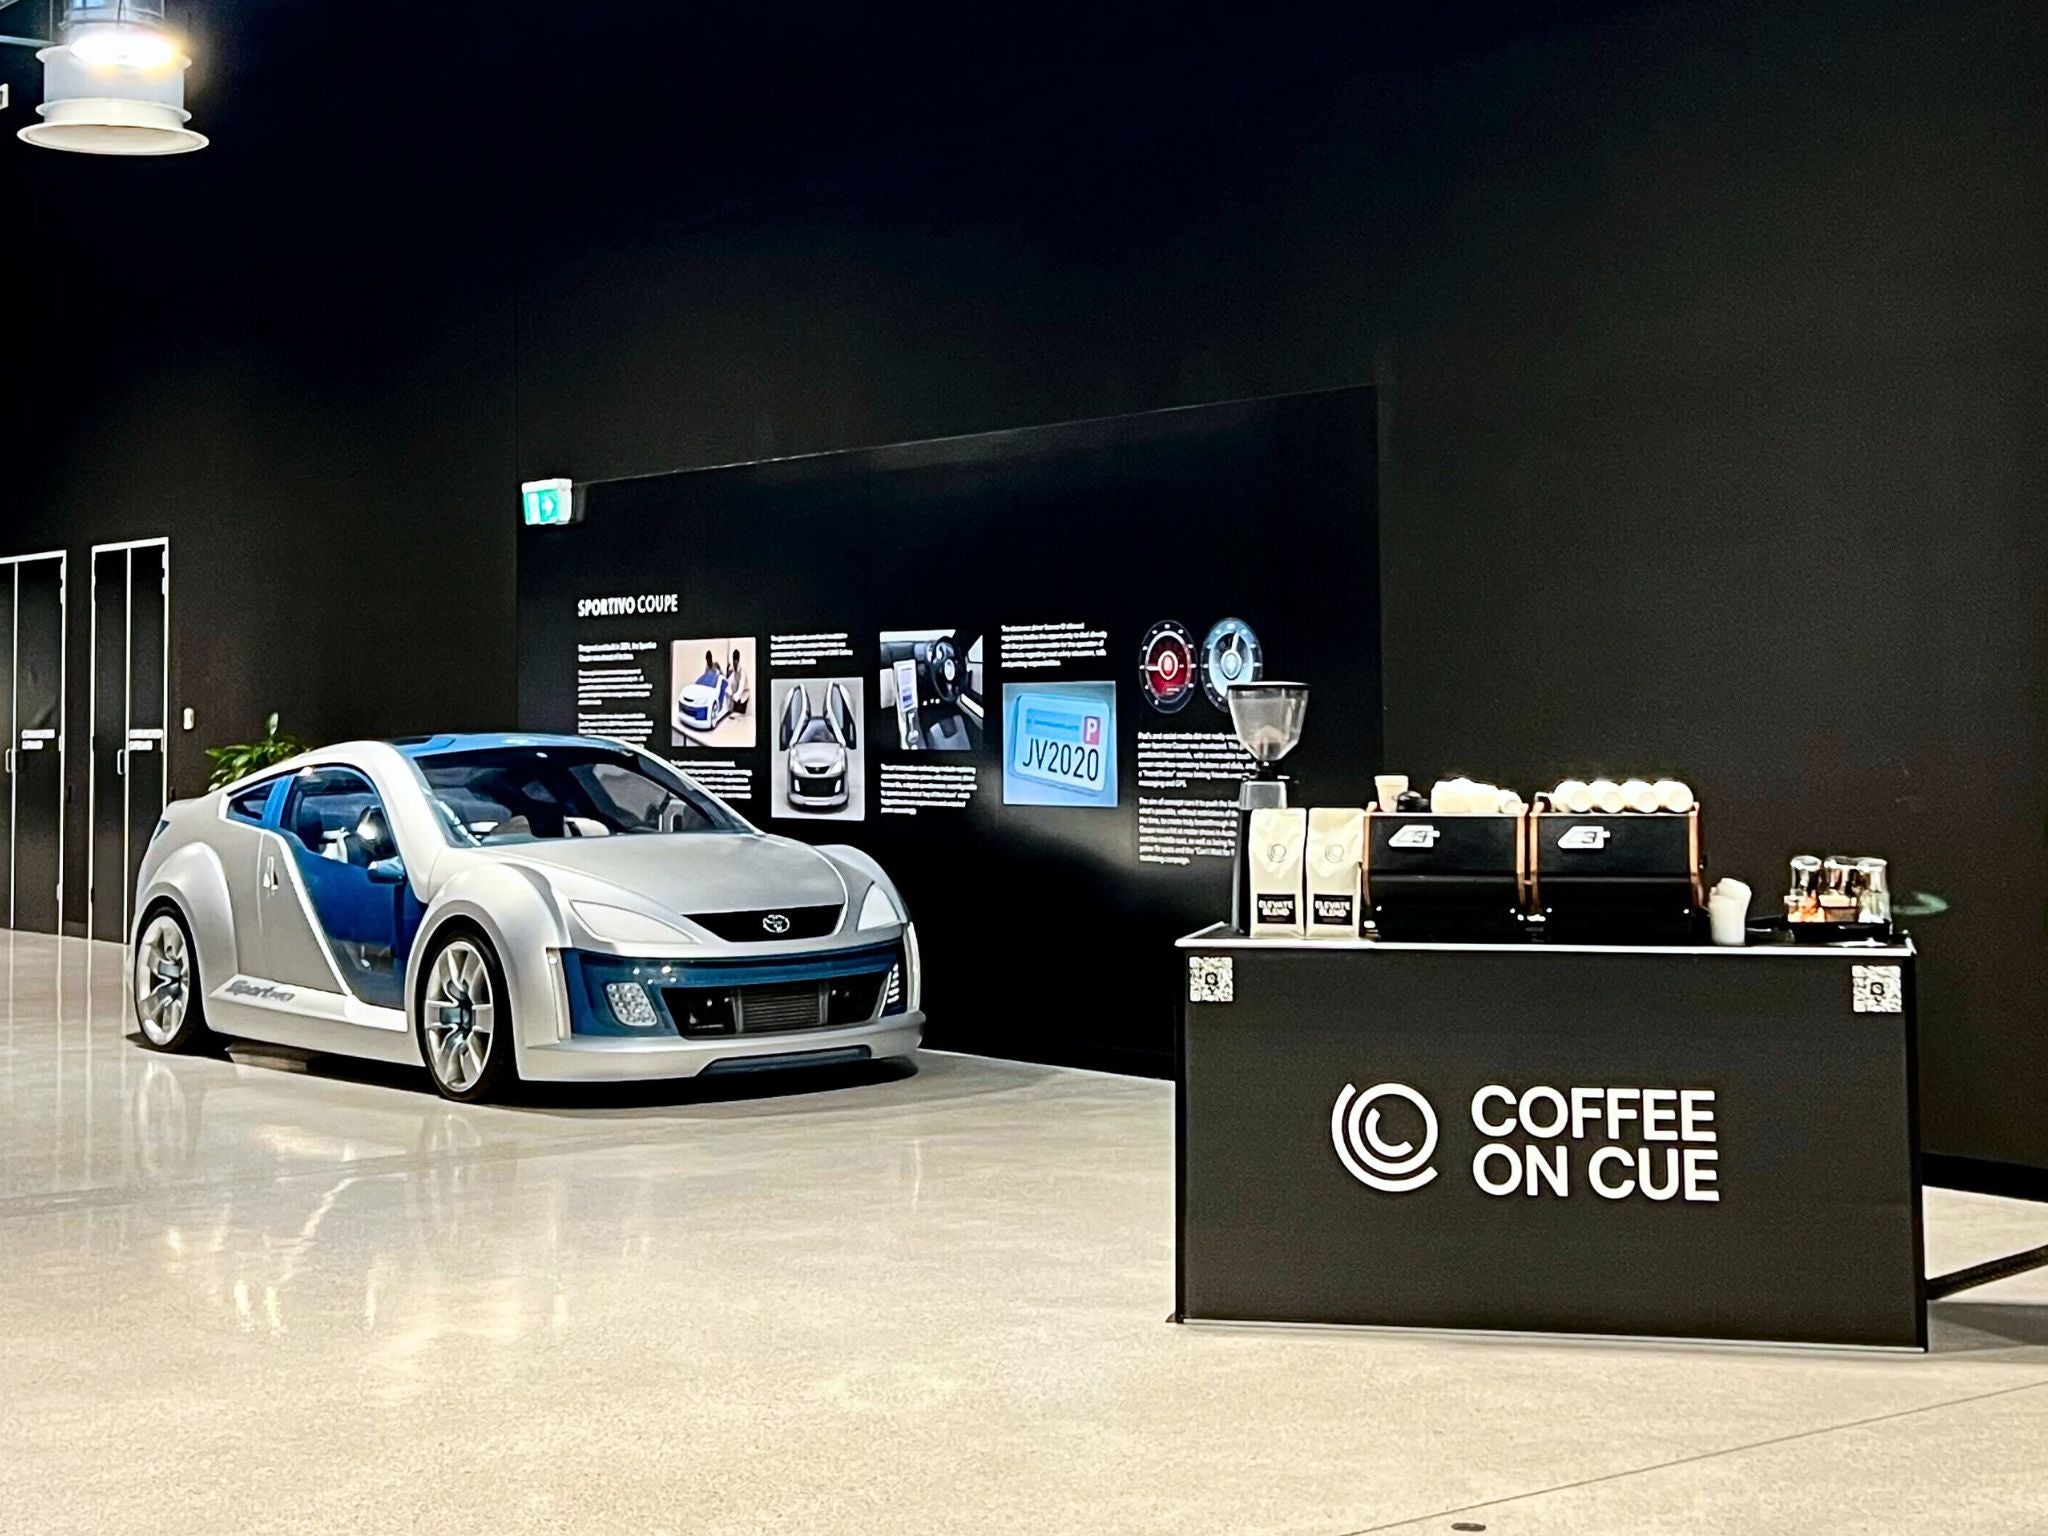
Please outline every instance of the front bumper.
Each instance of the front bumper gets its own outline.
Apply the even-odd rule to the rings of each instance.
[[[523,1047],[518,1067],[522,1078],[538,1081],[638,1081],[695,1077],[709,1070],[730,1071],[746,1067],[773,1068],[910,1057],[918,1048],[923,1034],[924,1015],[920,1012],[893,1015],[851,1026],[789,1034],[697,1040],[576,1036],[561,1042]]]
[[[922,1036],[914,933],[906,927],[891,939],[766,953],[729,951],[671,959],[642,959],[570,948],[551,955],[563,1033],[550,1041],[521,1040],[521,1075],[541,1080],[670,1078],[712,1072],[908,1056]]]
[[[789,802],[793,810],[822,812],[843,809],[849,804],[850,780],[848,773],[842,772],[827,779],[792,775],[789,787]]]

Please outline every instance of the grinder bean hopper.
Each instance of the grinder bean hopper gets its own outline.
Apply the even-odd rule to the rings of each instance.
[[[1233,870],[1232,927],[1237,934],[1249,934],[1251,914],[1249,844],[1250,823],[1254,810],[1287,808],[1289,780],[1279,772],[1278,764],[1298,745],[1304,727],[1309,690],[1305,683],[1261,681],[1231,685],[1225,693],[1238,740],[1260,765],[1254,776],[1242,781],[1239,798],[1237,836]]]

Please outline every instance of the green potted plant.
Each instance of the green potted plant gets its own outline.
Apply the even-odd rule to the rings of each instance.
[[[279,732],[280,714],[273,711],[268,718],[264,735],[253,742],[208,748],[205,753],[214,763],[208,789],[220,788],[245,776],[309,750],[309,744],[295,737]]]

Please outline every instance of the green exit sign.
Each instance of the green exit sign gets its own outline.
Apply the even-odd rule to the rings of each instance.
[[[523,520],[526,526],[555,526],[568,525],[576,520],[576,512],[573,482],[567,479],[553,479],[526,483],[522,488]]]

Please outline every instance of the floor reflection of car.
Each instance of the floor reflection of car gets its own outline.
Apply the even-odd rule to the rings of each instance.
[[[788,801],[793,810],[823,812],[846,809],[850,799],[851,753],[858,748],[858,736],[853,707],[843,685],[835,681],[825,685],[824,710],[814,713],[808,689],[802,683],[792,686],[784,705],[778,742],[787,756]]]
[[[967,750],[976,745],[983,727],[983,655],[981,638],[968,641],[956,629],[890,633],[883,637],[881,692],[883,707],[895,710],[899,745],[908,750]]]
[[[744,713],[750,698],[750,683],[743,666],[741,651],[734,648],[726,665],[721,666],[712,653],[706,652],[704,672],[679,691],[676,709],[676,725],[680,729],[701,734],[709,732],[731,715]]]
[[[922,1033],[916,937],[893,883],[866,853],[765,835],[661,759],[616,742],[557,736],[445,736],[329,747],[166,810],[141,864],[132,952],[136,1014],[145,1045],[164,1051],[195,1049],[222,1035],[427,1067],[442,1094],[464,1100],[493,1096],[519,1078],[635,1080],[908,1057]]]

